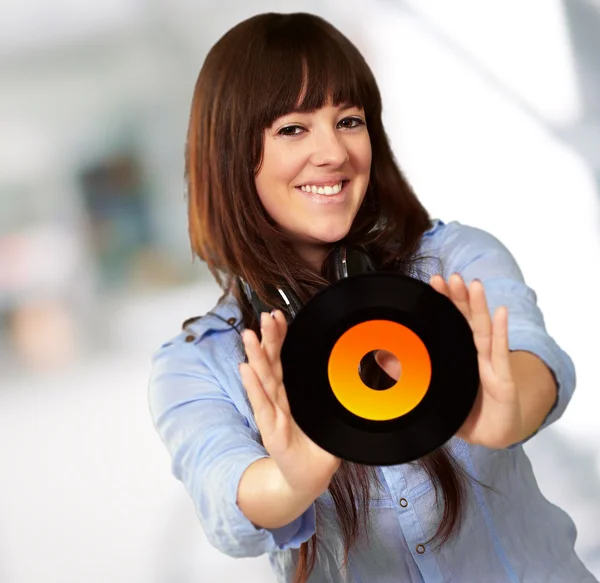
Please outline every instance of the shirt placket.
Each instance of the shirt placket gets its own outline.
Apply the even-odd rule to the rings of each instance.
[[[393,501],[397,518],[409,551],[425,583],[443,583],[443,577],[436,558],[426,543],[426,538],[422,526],[418,508],[414,501],[418,494],[417,490],[412,489],[412,497],[408,490],[404,471],[397,468],[392,470],[383,467],[381,472]],[[393,471],[393,477],[389,474]],[[424,491],[420,487],[418,490]]]

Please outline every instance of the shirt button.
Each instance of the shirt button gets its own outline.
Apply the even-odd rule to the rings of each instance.
[[[187,335],[185,338],[185,342],[191,342],[195,340],[195,336],[193,335]]]
[[[236,318],[234,317],[230,317],[227,321],[228,324],[231,325],[235,324],[236,320]]]
[[[408,502],[405,498],[401,498],[399,502],[402,507],[405,508],[408,506]]]
[[[416,546],[416,552],[419,554],[424,554],[425,552],[425,547],[421,544],[420,544]]]

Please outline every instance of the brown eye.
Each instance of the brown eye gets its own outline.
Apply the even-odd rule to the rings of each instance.
[[[283,128],[282,128],[278,131],[278,135],[289,136],[293,136],[298,134],[302,129],[300,126],[296,125],[290,125],[292,126],[287,126]],[[300,131],[295,131],[298,130]]]
[[[348,117],[340,121],[338,125],[347,129],[353,129],[361,125],[364,125],[364,123],[360,118],[354,117]]]

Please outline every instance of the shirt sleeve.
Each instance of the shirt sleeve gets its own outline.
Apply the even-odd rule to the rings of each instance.
[[[235,557],[254,557],[272,551],[297,548],[315,532],[315,509],[314,504],[292,523],[277,529],[258,528],[242,513],[237,503],[237,490],[242,474],[250,464],[269,455],[258,441],[258,436],[207,367],[202,361],[201,351],[194,344],[176,341],[166,344],[153,355],[149,389],[150,412],[156,429],[172,457],[172,474],[182,482],[192,499],[202,526],[210,543],[225,554]]]
[[[452,222],[441,253],[444,278],[455,272],[459,272],[467,284],[474,279],[479,279],[483,284],[489,309],[492,315],[499,306],[503,305],[508,308],[509,347],[511,351],[521,350],[533,353],[545,363],[553,374],[557,385],[557,396],[552,408],[537,431],[519,443],[511,445],[509,449],[520,446],[539,432],[559,419],[564,412],[574,393],[576,382],[575,368],[571,359],[566,353],[547,332],[542,312],[537,304],[537,297],[534,291],[526,285],[523,275],[515,259],[503,243],[486,231]]]

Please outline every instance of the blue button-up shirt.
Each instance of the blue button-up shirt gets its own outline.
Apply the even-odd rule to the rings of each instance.
[[[349,563],[341,569],[343,553],[342,542],[330,493],[325,493],[304,514],[285,527],[272,530],[254,527],[235,503],[241,474],[255,461],[269,455],[258,441],[258,433],[237,367],[243,359],[240,310],[233,297],[228,297],[165,344],[154,355],[149,390],[150,411],[157,431],[171,455],[173,475],[185,485],[210,543],[232,557],[251,557],[268,554],[278,582],[291,582],[298,548],[315,532],[318,514],[320,540],[317,563],[309,583],[543,583],[597,582],[574,553],[576,529],[568,514],[546,500],[538,488],[529,459],[520,444],[499,451],[470,445],[455,436],[448,444],[454,457],[473,477],[497,490],[492,491],[469,481],[463,524],[456,536],[438,550],[425,544],[435,531],[441,517],[432,482],[417,463],[377,468],[380,484],[372,487],[369,540],[363,532],[351,550]],[[526,285],[517,263],[504,245],[487,232],[455,222],[446,223],[436,220],[422,238],[420,253],[435,258],[426,263],[421,276],[426,280],[435,273],[460,273],[467,283],[476,277],[482,281],[491,313],[501,304],[509,308],[509,349],[533,352],[547,364],[557,379],[558,397],[542,428],[556,421],[563,413],[575,389],[575,372],[571,359],[547,332],[533,291]]]

